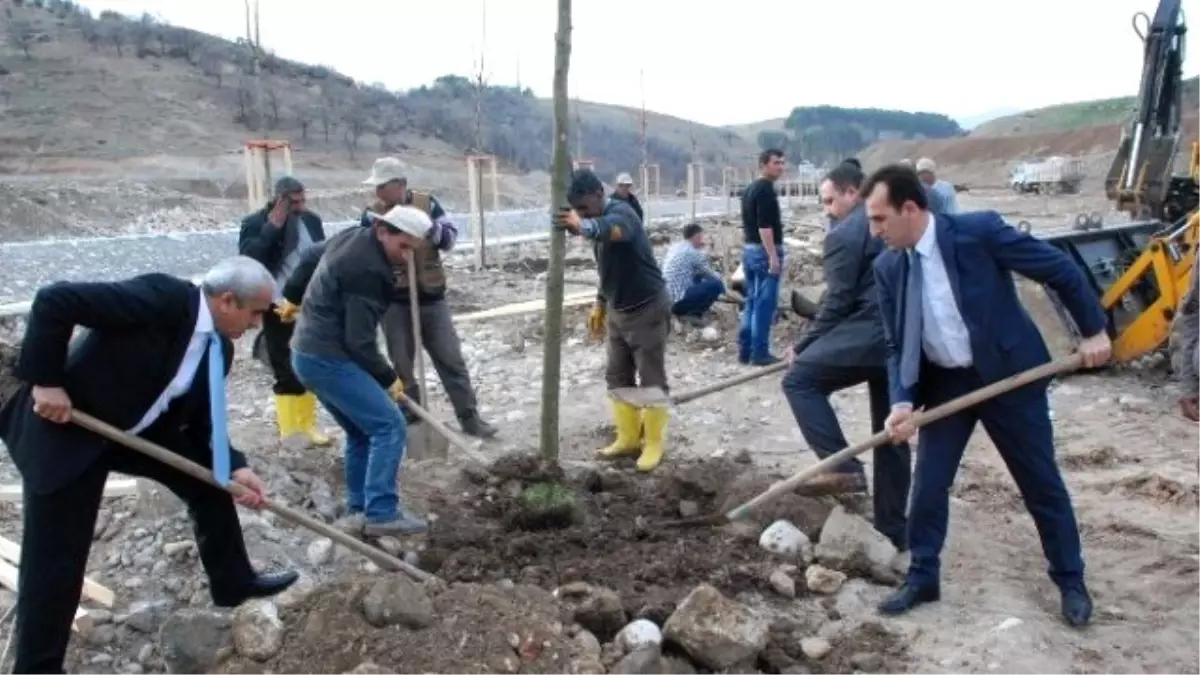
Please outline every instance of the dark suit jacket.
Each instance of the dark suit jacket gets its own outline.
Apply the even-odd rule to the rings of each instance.
[[[861,203],[826,235],[824,245],[824,270],[826,293],[816,317],[794,347],[798,360],[802,362],[843,366],[884,366],[886,362],[886,347],[876,299],[873,262],[883,249],[881,241],[871,235],[865,207]]]
[[[15,375],[24,383],[0,411],[0,433],[27,488],[37,493],[50,493],[73,480],[102,455],[108,441],[74,424],[61,425],[43,419],[32,411],[32,385],[65,387],[73,406],[123,430],[134,427],[166,388],[178,370],[192,336],[201,297],[200,289],[188,282],[165,274],[149,274],[114,283],[55,283],[40,290],[33,301]],[[190,391],[177,399],[141,436],[204,466],[211,467],[208,355],[204,353]],[[223,337],[226,375],[231,367],[234,352],[232,342]],[[233,470],[247,464],[242,454],[231,449]],[[76,325],[90,330],[71,343],[71,336]]]
[[[1049,354],[1040,332],[1019,301],[1012,271],[1054,289],[1086,337],[1106,329],[1106,318],[1098,301],[1075,264],[1056,248],[1006,224],[996,211],[936,216],[936,239],[945,263],[955,299],[969,332],[974,366],[987,384],[1048,362]],[[912,390],[900,386],[899,369],[903,335],[904,297],[909,261],[904,251],[888,250],[876,257],[875,270],[879,302],[887,344],[891,404],[907,402],[922,406],[921,382]]]
[[[299,242],[299,233],[290,222],[284,227],[276,227],[268,222],[268,213],[275,203],[273,199],[263,208],[246,216],[242,222],[239,234],[239,253],[252,258],[263,264],[273,275],[278,273],[280,265],[287,255],[296,248]],[[300,214],[298,220],[306,228],[313,243],[324,241],[325,237],[322,220],[316,213],[305,211]]]

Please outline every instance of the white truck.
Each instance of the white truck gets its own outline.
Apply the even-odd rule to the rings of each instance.
[[[1010,174],[1010,185],[1013,191],[1019,194],[1033,193],[1042,194],[1070,194],[1077,193],[1083,178],[1082,162],[1077,159],[1059,156],[1053,156],[1045,159],[1025,161],[1013,168]]]

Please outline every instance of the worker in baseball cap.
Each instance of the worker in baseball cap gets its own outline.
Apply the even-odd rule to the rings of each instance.
[[[941,213],[954,214],[959,212],[959,207],[957,201],[957,193],[953,184],[948,181],[938,179],[936,175],[937,168],[935,162],[931,158],[923,157],[915,164],[915,169],[921,181],[926,187],[928,191],[937,193],[942,205]]]
[[[625,202],[631,206],[640,220],[644,221],[644,211],[637,197],[632,191],[633,185],[633,180],[629,173],[622,173],[617,176],[615,189],[611,196],[614,199]]]
[[[671,303],[647,234],[640,219],[630,205],[618,199],[605,197],[603,184],[591,170],[581,168],[573,173],[567,197],[570,206],[554,215],[554,225],[593,241],[600,284],[598,299],[588,326],[594,331],[603,325],[607,342],[606,382],[608,390],[635,387],[656,387],[668,392],[665,358]],[[668,407],[646,407],[641,410],[610,395],[610,403],[617,432],[616,441],[598,452],[603,459],[638,455],[637,469],[650,472],[661,463],[669,414]]]
[[[430,358],[456,413],[461,429],[468,435],[483,438],[495,437],[497,430],[480,415],[477,400],[462,351],[461,341],[457,333],[445,297],[448,281],[441,256],[453,250],[458,236],[457,227],[438,200],[428,192],[409,189],[406,164],[396,156],[376,159],[364,184],[374,188],[375,201],[364,211],[361,224],[369,226],[371,214],[384,214],[397,205],[411,206],[427,214],[433,225],[424,236],[429,245],[414,249],[419,315],[423,345],[417,346],[414,341],[407,261],[396,263],[396,292],[392,304],[383,320],[385,344],[391,360],[399,375],[408,384],[407,397],[419,405],[425,405],[423,383],[417,381],[414,370],[415,350],[423,346]],[[409,413],[409,424],[417,423],[419,419]]]

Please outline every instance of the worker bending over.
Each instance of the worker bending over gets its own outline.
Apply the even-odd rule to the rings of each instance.
[[[292,344],[294,370],[304,384],[312,390],[345,432],[345,471],[350,530],[360,530],[368,537],[424,532],[427,523],[402,509],[396,485],[406,443],[407,424],[397,404],[404,397],[404,383],[378,350],[377,336],[380,325],[393,300],[395,279],[393,265],[403,260],[409,250],[425,245],[431,221],[422,210],[399,205],[383,214],[372,214],[372,226],[348,228],[307,253],[283,291],[286,301],[301,308]]]
[[[994,211],[937,216],[929,212],[925,189],[913,169],[894,165],[879,169],[862,187],[873,232],[889,247],[874,262],[878,300],[888,348],[891,412],[885,425],[895,443],[907,442],[915,432],[911,422],[915,408],[934,408],[982,387],[1049,362],[1050,356],[1041,335],[1017,297],[1014,272],[1055,290],[1085,337],[1078,346],[1085,368],[1106,363],[1111,353],[1104,313],[1076,264],[1054,247],[1010,226]],[[1060,590],[1062,616],[1070,626],[1083,626],[1091,620],[1092,602],[1085,584],[1080,537],[1071,499],[1055,460],[1054,435],[1047,392],[1048,378],[995,397],[921,427],[910,505],[908,539],[912,559],[904,585],[880,604],[881,613],[898,614],[940,598],[940,555],[947,535],[950,495],[954,479],[974,427],[981,421],[1013,478],[1040,536],[1051,578]]]
[[[71,423],[76,408],[137,438],[153,443],[209,469],[219,484],[235,483],[247,489],[236,501],[249,508],[262,508],[265,487],[242,454],[231,446],[226,425],[225,379],[234,359],[234,340],[256,326],[272,305],[275,284],[269,271],[254,259],[239,257],[222,261],[205,274],[200,286],[165,274],[148,274],[112,283],[59,282],[40,289],[33,301],[15,375],[24,383],[0,411],[0,434],[21,476],[23,499],[14,668],[17,673],[60,673],[85,578],[88,556],[108,474],[113,471],[148,478],[168,488],[187,505],[213,604],[233,608],[248,599],[279,594],[298,579],[295,571],[265,576],[254,571],[245,546],[234,499],[228,492]],[[75,328],[87,328],[72,344]]]
[[[602,183],[592,171],[581,168],[572,174],[568,195],[571,207],[555,215],[554,224],[594,242],[600,285],[594,323],[603,322],[607,338],[606,384],[609,390],[638,386],[659,388],[669,392],[665,366],[665,353],[670,324],[670,301],[648,237],[640,220],[628,203],[605,197]],[[617,437],[614,443],[600,451],[601,457],[610,458],[640,454],[636,466],[641,471],[651,471],[662,461],[669,411],[667,407],[645,407],[640,414],[637,408],[610,396]]]

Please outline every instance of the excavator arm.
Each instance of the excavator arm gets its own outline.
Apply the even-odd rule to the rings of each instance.
[[[1144,58],[1135,115],[1129,127],[1122,132],[1122,138],[1106,179],[1106,195],[1116,203],[1117,210],[1127,212],[1134,219],[1156,218],[1171,223],[1196,207],[1195,180],[1188,189],[1188,182],[1172,175],[1177,149],[1182,108],[1182,73],[1187,31],[1181,0],[1161,0],[1152,18],[1142,12],[1133,17],[1133,28],[1143,43]]]

